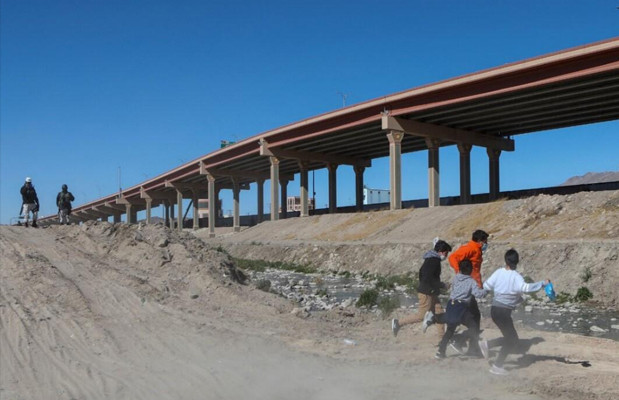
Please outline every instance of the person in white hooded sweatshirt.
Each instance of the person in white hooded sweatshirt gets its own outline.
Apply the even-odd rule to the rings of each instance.
[[[489,372],[498,375],[507,375],[508,371],[503,368],[503,364],[508,354],[512,353],[518,345],[519,338],[513,324],[511,313],[523,300],[522,293],[536,292],[551,282],[548,280],[531,283],[526,283],[524,279],[516,270],[519,260],[519,256],[516,250],[510,249],[505,253],[505,267],[496,270],[483,284],[483,288],[489,291],[493,291],[493,301],[491,307],[491,316],[493,321],[501,331],[503,337],[488,341],[484,340],[479,340],[479,346],[484,358],[489,359],[489,348],[502,345],[498,355]]]

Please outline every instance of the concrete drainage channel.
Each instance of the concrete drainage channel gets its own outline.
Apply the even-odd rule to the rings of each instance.
[[[264,272],[252,271],[250,275],[253,283],[259,285],[263,289],[282,295],[309,311],[319,312],[338,307],[355,307],[356,302],[364,291],[375,288],[375,282],[360,275],[345,276],[319,273],[307,274],[267,268]],[[578,303],[557,304],[542,300],[528,299],[526,305],[519,307],[513,314],[514,321],[519,321],[534,329],[553,332],[561,332],[619,340],[619,312],[615,310],[604,310],[587,307]],[[405,287],[397,287],[392,290],[381,291],[380,296],[398,297],[401,309],[415,312],[417,300],[416,295],[407,293]],[[483,316],[490,316],[490,301],[484,299],[479,303]],[[375,306],[367,312],[381,313],[379,308]],[[446,303],[446,295],[442,303]],[[540,291],[539,298],[543,295]]]

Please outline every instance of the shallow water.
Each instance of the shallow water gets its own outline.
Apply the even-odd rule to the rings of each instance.
[[[356,301],[363,292],[374,287],[374,283],[359,277],[346,277],[329,274],[304,274],[278,270],[268,270],[264,272],[254,272],[252,278],[255,281],[262,279],[267,279],[272,282],[272,290],[316,311],[329,307],[337,306],[349,299]],[[532,307],[531,311],[525,311],[525,307],[521,306],[514,310],[512,316],[515,322],[520,321],[527,326],[536,330],[551,332],[562,332],[590,336],[606,338],[619,341],[619,330],[611,326],[619,327],[619,311],[598,309],[587,307],[577,304],[570,308],[566,308],[554,303],[536,302]],[[401,289],[381,293],[381,296],[397,296],[400,301],[401,308],[414,310],[417,303],[417,295],[410,295]],[[490,314],[490,300],[481,300],[480,307],[482,314],[487,318]],[[319,291],[326,291],[327,297],[314,296]],[[603,332],[592,331],[591,326],[600,327]],[[441,302],[446,303],[447,297]]]

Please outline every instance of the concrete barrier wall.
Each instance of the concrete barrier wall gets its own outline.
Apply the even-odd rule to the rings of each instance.
[[[566,195],[586,191],[594,191],[619,190],[619,181],[611,182],[586,184],[566,186],[559,186],[500,192],[499,198],[514,199],[530,197],[542,194],[551,195]],[[428,207],[428,199],[418,199],[416,200],[407,200],[402,202],[402,208],[419,208]],[[240,226],[252,226],[258,223],[257,215],[247,215],[245,216],[240,216]],[[460,196],[440,197],[440,202],[441,206],[460,205]],[[489,202],[489,193],[475,194],[471,196],[471,204],[479,204]],[[388,210],[391,205],[388,203],[381,203],[377,204],[364,205],[363,211]],[[233,217],[223,218],[219,217],[216,223],[216,227],[233,227]],[[337,213],[352,213],[357,212],[356,205],[337,207]],[[330,213],[328,208],[320,208],[322,209],[311,210],[309,215],[322,215]],[[184,221],[183,227],[188,228],[193,228],[193,220],[189,219]],[[202,218],[199,222],[200,227],[208,227],[208,218]],[[300,212],[288,212],[286,218],[298,217]],[[264,221],[270,220],[270,214],[265,213],[263,217]]]

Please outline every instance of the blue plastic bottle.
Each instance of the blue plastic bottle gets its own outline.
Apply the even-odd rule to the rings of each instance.
[[[551,301],[555,301],[556,297],[555,291],[554,290],[553,285],[550,281],[545,287],[545,290],[546,294]]]

